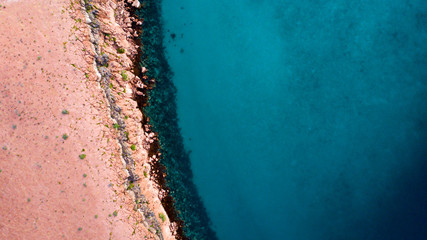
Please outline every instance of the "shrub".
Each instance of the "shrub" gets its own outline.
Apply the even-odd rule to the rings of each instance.
[[[125,49],[121,48],[118,48],[117,51],[117,53],[121,54],[125,53]]]
[[[123,70],[121,73],[121,75],[124,81],[127,81],[128,79],[128,75],[125,73],[127,72]]]
[[[164,214],[163,213],[159,213],[159,218],[163,221],[161,222],[165,222],[166,218]]]
[[[129,187],[128,185],[127,190],[131,190],[134,186],[134,183],[132,182],[130,182]]]
[[[86,154],[81,154],[80,153],[79,158],[83,160],[84,158],[85,160]]]

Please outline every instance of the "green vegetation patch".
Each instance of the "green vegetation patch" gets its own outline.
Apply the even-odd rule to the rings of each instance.
[[[62,138],[65,140],[67,140],[69,136],[65,133],[62,135]]]
[[[128,79],[128,75],[127,75],[125,70],[124,69],[121,73],[121,75],[124,81],[127,81]]]
[[[164,214],[163,213],[159,213],[159,218],[163,221],[161,222],[165,222],[166,218]]]
[[[135,186],[133,182],[130,182],[129,187],[128,185],[127,190],[130,190]]]

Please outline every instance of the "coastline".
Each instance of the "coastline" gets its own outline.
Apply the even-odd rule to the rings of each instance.
[[[43,35],[47,40],[26,50],[37,50],[39,56],[17,54],[18,58],[10,59],[10,52],[0,56],[7,64],[2,66],[0,77],[2,84],[1,109],[6,115],[0,122],[5,131],[0,136],[0,143],[3,147],[0,157],[0,182],[4,187],[0,196],[1,207],[0,212],[7,217],[0,219],[0,236],[8,239],[26,236],[30,237],[59,238],[60,234],[67,239],[86,237],[93,239],[108,235],[110,239],[175,239],[175,223],[170,222],[159,197],[165,192],[151,179],[151,163],[158,160],[153,156],[149,156],[148,151],[155,138],[154,134],[147,133],[149,126],[141,126],[142,115],[133,99],[138,93],[137,86],[142,87],[139,77],[133,74],[134,60],[138,54],[138,47],[133,40],[135,34],[132,28],[133,20],[129,21],[129,13],[123,2],[113,1],[61,1],[57,3],[22,1],[3,1],[0,19],[12,26],[14,22],[14,13],[18,16],[18,25],[22,26],[29,42],[37,42]],[[25,226],[25,218],[16,217],[12,210],[37,203],[39,208],[22,208],[20,215],[35,216],[34,231],[21,231],[11,226]],[[11,70],[22,61],[27,69],[30,56],[38,68],[17,76],[21,79],[29,76],[28,80],[19,81],[13,77],[16,72]],[[34,139],[41,132],[31,127],[31,121],[59,135],[53,138],[46,133],[41,140]],[[10,46],[12,41],[0,41],[2,48],[18,52],[24,51],[20,46]],[[69,216],[64,209],[68,206],[81,215],[61,223]],[[35,178],[31,190],[16,192],[21,186],[29,185],[27,181]],[[60,193],[69,192],[67,198],[51,196],[64,186],[68,187]],[[30,96],[14,85],[30,85]],[[25,146],[29,151],[22,149],[22,137],[33,140]],[[39,50],[54,48],[55,58]],[[82,190],[90,190],[90,197],[78,200],[82,194]],[[24,105],[19,111],[15,100],[19,96]],[[94,210],[101,209],[106,212],[108,207],[111,211],[102,216]],[[58,159],[72,158],[74,162],[66,161],[58,165]],[[76,185],[89,176],[94,181]],[[42,72],[37,74],[35,83],[30,77],[35,71]],[[54,151],[46,153],[48,145],[56,146]],[[35,105],[31,116],[26,116],[31,105]],[[52,181],[69,174],[65,181]],[[25,158],[19,163],[9,164],[15,159]],[[77,221],[83,227],[74,227],[73,221]],[[53,86],[61,86],[61,89],[46,90]],[[58,128],[65,132],[61,140]],[[54,31],[55,27],[63,25],[62,29]],[[94,218],[103,220],[93,224]],[[31,15],[32,9],[40,15]],[[14,128],[7,129],[12,121]],[[46,202],[54,205],[45,208]],[[25,17],[25,9],[31,13]],[[56,212],[62,212],[62,216],[56,216]],[[20,37],[12,34],[11,39]],[[46,16],[41,20],[36,19],[41,16]],[[59,106],[64,106],[63,114]],[[69,116],[76,120],[65,119]],[[30,10],[26,4],[32,4]],[[31,26],[33,20],[37,26]],[[40,141],[47,141],[40,146]],[[34,171],[33,166],[41,171]],[[22,194],[32,196],[26,198]]]
[[[161,12],[161,1],[146,0],[143,4],[144,6],[136,11],[136,15],[144,19],[140,36],[141,45],[140,66],[144,69],[142,77],[145,87],[142,94],[137,98],[139,106],[145,117],[144,123],[150,124],[156,136],[150,150],[150,156],[157,154],[158,161],[154,162],[152,173],[155,177],[155,181],[166,191],[162,200],[163,206],[172,220],[178,223],[177,228],[178,235],[186,239],[217,239],[216,234],[212,228],[210,220],[201,198],[193,181],[193,174],[191,169],[190,152],[185,149],[182,135],[178,122],[176,99],[176,88],[172,80],[173,74],[166,57],[165,48],[163,44],[164,34]]]

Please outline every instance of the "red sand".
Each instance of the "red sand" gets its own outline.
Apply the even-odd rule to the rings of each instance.
[[[81,35],[87,35],[88,30],[84,23],[79,24],[69,16],[77,13],[70,10],[70,1],[55,0],[34,0],[10,1],[0,0],[0,92],[0,239],[153,239],[154,235],[147,231],[141,223],[141,215],[133,210],[134,204],[123,184],[126,177],[120,157],[120,149],[102,90],[97,82],[91,65],[86,62],[92,58],[83,49],[88,49],[89,43],[81,39]],[[154,207],[156,215],[163,210],[158,199]],[[164,232],[168,230],[168,222],[161,226]],[[167,232],[165,240],[173,237]],[[79,159],[81,154],[87,155],[84,159]],[[70,114],[63,114],[62,110],[67,110]],[[153,189],[151,185],[141,189]],[[155,193],[148,199],[157,198]],[[68,136],[67,140],[62,139],[64,134]]]

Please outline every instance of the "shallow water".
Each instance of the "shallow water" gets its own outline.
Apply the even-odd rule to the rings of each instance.
[[[251,0],[219,1],[162,0],[166,52],[174,75],[173,80],[177,88],[178,117],[186,149],[191,151],[191,162],[195,183],[213,223],[213,227],[220,239],[427,239],[427,61],[427,2],[419,0],[366,1],[344,0],[323,1]]]

